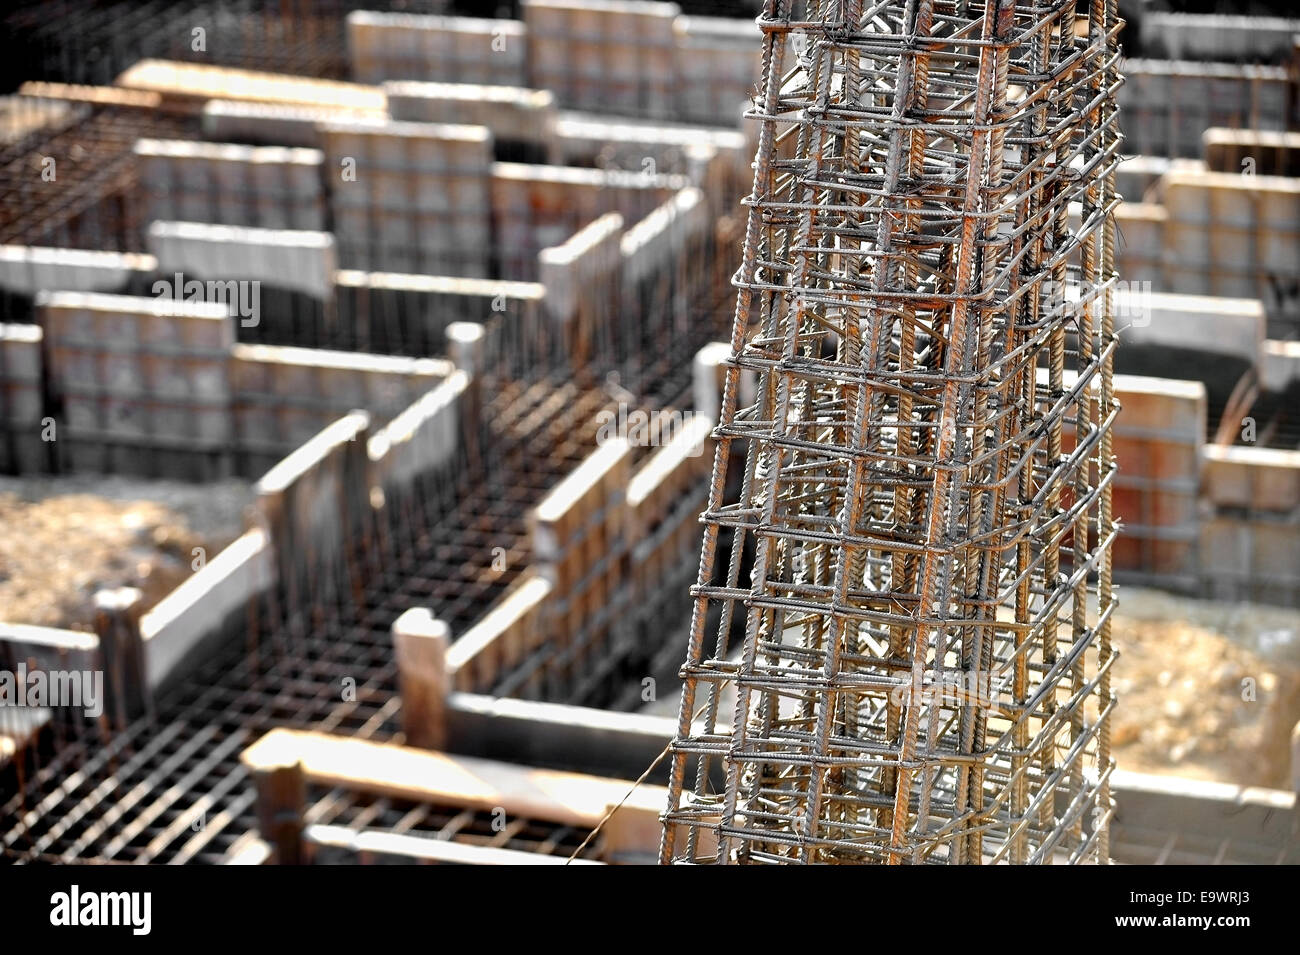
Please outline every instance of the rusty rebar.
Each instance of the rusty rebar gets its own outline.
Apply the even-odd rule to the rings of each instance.
[[[727,373],[671,771],[661,861],[699,863],[1105,862],[1110,803],[1111,545],[1116,529],[1111,506],[1114,324],[1112,310],[1119,25],[1114,0],[1094,0],[1082,16],[1072,0],[767,0],[762,16],[763,72],[750,115],[760,126]],[[740,375],[757,375],[757,401],[739,408]]]

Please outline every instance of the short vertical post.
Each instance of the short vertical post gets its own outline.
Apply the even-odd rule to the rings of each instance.
[[[395,653],[399,671],[399,689],[402,700],[402,723],[407,745],[432,749],[443,748],[446,738],[446,699],[450,689],[445,655],[450,642],[450,630],[446,623],[433,617],[428,608],[410,608],[398,618],[392,629]]]

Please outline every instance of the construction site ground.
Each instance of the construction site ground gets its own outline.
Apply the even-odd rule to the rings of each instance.
[[[132,586],[143,590],[146,608],[153,605],[193,572],[193,567],[214,556],[242,531],[244,510],[254,497],[248,482],[232,481],[201,485],[92,475],[88,476],[0,478],[0,620],[87,631],[93,629],[93,595],[100,588]]]
[[[1120,700],[1112,734],[1120,768],[1246,785],[1287,787],[1290,730],[1300,718],[1300,612],[1275,607],[1196,600],[1151,589],[1124,587],[1114,630],[1121,653],[1115,677]],[[135,586],[144,590],[146,606],[151,606],[191,573],[199,547],[209,559],[238,535],[253,494],[247,482],[233,481],[205,485],[74,475],[56,478],[0,478],[0,525],[7,529],[0,544],[0,619],[90,631],[93,593],[102,587]]]
[[[1111,736],[1120,769],[1247,785],[1289,788],[1289,736],[1300,715],[1300,612],[1286,608],[1196,600],[1155,590],[1123,587],[1114,636],[1120,651],[1114,687],[1119,698]]]

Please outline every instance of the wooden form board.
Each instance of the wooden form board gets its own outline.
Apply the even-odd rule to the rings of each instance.
[[[659,833],[658,814],[668,799],[665,787],[646,785],[636,787],[629,781],[530,767],[318,733],[280,728],[271,731],[245,750],[240,759],[251,772],[265,776],[288,767],[300,766],[307,783],[362,791],[387,797],[490,812],[501,807],[510,815],[581,828],[595,828],[613,806],[623,804],[609,820],[618,836],[608,851],[643,852],[651,849]]]

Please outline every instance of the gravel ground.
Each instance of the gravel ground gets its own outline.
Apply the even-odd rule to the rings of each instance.
[[[1289,788],[1289,736],[1300,716],[1300,611],[1250,604],[1230,604],[1177,597],[1158,591],[1124,587],[1113,633],[1122,657],[1116,663],[1115,689],[1119,697],[1112,735],[1116,757],[1121,769],[1168,774],[1239,784]]]
[[[0,478],[0,621],[92,630],[94,592],[103,587],[136,586],[144,590],[146,606],[151,606],[191,573],[197,547],[210,559],[243,531],[244,510],[252,501],[251,485],[236,481],[202,485],[111,477],[75,476],[54,478]]]

